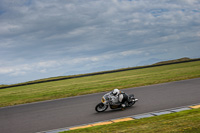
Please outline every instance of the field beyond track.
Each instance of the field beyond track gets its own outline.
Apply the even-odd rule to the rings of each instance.
[[[122,89],[133,87],[143,86],[148,85],[161,83],[187,79],[196,78],[200,77],[200,61],[196,61],[192,62],[182,63],[177,64],[167,65],[155,67],[139,69],[135,70],[130,70],[119,72],[104,74],[85,77],[56,81],[41,83],[8,88],[4,89],[0,89],[0,107],[9,106],[20,104],[29,103],[39,101],[62,98],[93,93],[109,91],[115,88]]]

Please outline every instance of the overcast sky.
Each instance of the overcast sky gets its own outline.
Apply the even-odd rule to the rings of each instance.
[[[174,59],[185,57],[194,58],[200,58],[200,1],[196,0],[105,0],[0,0],[0,84],[10,84],[51,77],[84,73],[130,67],[151,64],[158,61]]]

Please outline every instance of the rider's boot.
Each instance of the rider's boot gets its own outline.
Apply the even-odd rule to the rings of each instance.
[[[121,105],[121,110],[125,110],[126,105],[124,104]]]

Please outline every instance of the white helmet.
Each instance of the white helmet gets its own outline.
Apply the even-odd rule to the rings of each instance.
[[[117,95],[121,92],[117,89],[114,89],[112,93],[113,95]]]

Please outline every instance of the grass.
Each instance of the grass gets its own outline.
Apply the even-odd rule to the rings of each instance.
[[[140,119],[141,120],[135,120],[124,122],[115,123],[107,125],[102,126],[98,126],[82,129],[73,130],[65,132],[61,132],[64,133],[77,133],[75,132],[84,133],[112,133],[139,133],[155,133],[159,132],[166,133],[200,133],[200,109],[191,109],[193,110],[189,110],[176,113],[169,114],[158,116]]]
[[[174,81],[187,79],[196,78],[200,77],[200,61],[196,61],[194,62],[190,62],[163,66],[133,70],[131,70],[120,72],[85,77],[56,81],[27,85],[2,89],[0,89],[0,107],[8,106],[46,100],[62,98],[93,93],[101,92],[105,91],[109,91],[115,88],[119,88],[120,89],[134,87],[142,86],[161,83]]]
[[[154,67],[158,65],[161,66],[161,65],[165,65],[181,63],[186,62],[199,61],[200,59],[200,58],[191,59],[186,57],[182,58],[173,60],[164,61],[156,63],[151,65],[141,66],[134,67],[124,68],[113,70],[105,71],[90,73],[74,75],[64,76],[52,77],[41,79],[31,81],[20,83],[8,85],[0,84],[0,89],[3,88],[15,87],[20,86],[34,84],[48,82],[61,80],[74,78],[83,77],[94,75],[98,75],[108,73],[112,73],[121,71],[125,71],[129,70],[145,68]]]

